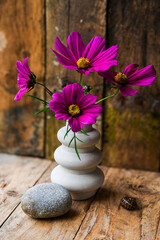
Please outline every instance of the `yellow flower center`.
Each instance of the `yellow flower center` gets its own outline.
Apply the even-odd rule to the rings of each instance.
[[[123,73],[119,72],[114,78],[117,83],[124,84],[128,82],[128,80],[127,76]]]
[[[77,62],[77,64],[78,68],[82,69],[86,69],[90,67],[91,66],[89,60],[86,58],[80,58]]]
[[[79,115],[80,113],[80,108],[75,104],[73,104],[68,107],[68,112],[71,116],[75,117]]]

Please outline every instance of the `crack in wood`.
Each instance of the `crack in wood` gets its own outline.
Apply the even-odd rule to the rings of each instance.
[[[17,195],[16,207],[9,207],[10,212],[4,215],[8,216],[5,224],[3,223],[2,231],[0,234],[0,239],[12,239],[13,233],[15,238],[15,239],[24,238],[29,239],[37,233],[38,239],[62,239],[66,240],[70,239],[75,240],[101,239],[114,240],[124,239],[129,240],[140,240],[144,239],[153,240],[158,240],[159,230],[159,224],[160,220],[159,215],[159,178],[152,172],[149,173],[131,170],[117,169],[112,168],[108,169],[103,166],[103,170],[105,175],[105,182],[102,188],[98,190],[96,196],[87,201],[73,201],[73,207],[68,214],[58,218],[39,220],[32,219],[23,213],[20,207],[20,196]],[[137,186],[137,181],[138,181],[149,189],[150,189],[150,195],[148,192],[142,195],[137,188],[137,196],[142,202],[143,208],[138,211],[130,212],[122,208],[118,211],[118,205],[121,198],[125,193],[130,194],[131,188],[128,189],[125,184],[128,178],[132,179],[133,186]],[[55,167],[55,163],[48,162],[47,164],[40,160],[34,164],[30,161],[31,166],[27,168],[26,164],[20,164],[21,170],[28,169],[26,176],[34,166],[40,165],[38,172],[32,179],[32,185],[30,181],[31,178],[26,179],[26,187],[21,192],[26,190],[30,183],[31,187],[38,183],[47,182],[49,181],[51,170]],[[15,189],[17,182],[13,182],[16,184],[6,190]],[[151,193],[157,191],[157,197]],[[6,168],[7,171],[4,177],[8,174],[8,169]],[[38,175],[39,180],[35,180]],[[14,161],[11,165],[15,166]],[[148,208],[144,207],[147,203]],[[136,177],[141,175],[141,178]],[[3,220],[7,217],[3,217]],[[5,209],[6,205],[3,206]]]
[[[90,212],[89,212],[92,206],[92,203],[96,200],[97,196],[98,195],[100,190],[101,190],[101,188],[99,189],[98,190],[91,201],[89,207],[88,205],[88,210],[87,208],[86,213],[83,218],[79,227],[76,232],[74,237],[73,240],[75,240],[76,236],[77,237],[82,226],[83,225],[85,225],[87,223],[90,216]],[[84,236],[83,235],[81,240],[85,238],[84,237],[86,237],[91,230],[97,218],[98,214],[96,214],[96,215],[92,217],[91,222],[90,220],[91,225],[85,229],[84,234],[85,234]],[[106,169],[104,172],[105,178],[104,182],[106,181],[108,173],[110,169]],[[97,205],[96,208],[97,210]]]
[[[144,210],[140,209],[140,220],[141,218],[140,223],[140,239],[139,240],[143,239],[142,238],[142,217],[143,211]]]
[[[90,225],[86,228],[85,229],[83,232],[83,234],[81,240],[84,240],[87,235],[89,234],[95,223],[98,216],[98,214],[94,214],[96,215],[93,215],[90,221]]]
[[[19,202],[11,212],[7,217],[2,223],[0,226],[0,228],[3,226],[10,217],[12,214],[17,208],[20,204],[22,202]]]
[[[0,228],[5,224],[10,217],[18,207],[20,205],[21,201],[19,201],[19,202],[14,208],[11,212],[6,218],[5,220],[4,218],[4,220],[0,226]],[[35,182],[32,187],[36,185],[37,183],[42,177],[50,167],[52,164],[52,162],[51,162],[48,167],[44,170],[40,176]],[[9,196],[11,196],[10,194]]]
[[[89,210],[90,210],[92,204],[96,197],[96,196],[98,193],[100,189],[99,189],[95,195],[94,196],[90,203],[90,204],[87,210],[86,209],[86,213],[83,218],[80,225],[79,226],[79,227],[76,232],[74,238],[73,236],[73,240],[77,237],[79,231],[87,215]]]
[[[155,236],[155,240],[157,239],[158,230],[160,221],[160,211],[159,213],[159,217],[157,223],[156,231]]]

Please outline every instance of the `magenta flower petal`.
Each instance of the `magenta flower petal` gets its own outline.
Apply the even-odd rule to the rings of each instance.
[[[130,74],[129,72],[128,77],[129,81],[128,86],[145,85],[149,85],[154,83],[155,79],[156,72],[153,66],[154,65],[150,65],[142,69],[136,71],[130,75]]]
[[[107,59],[110,60],[111,60],[117,56],[118,52],[118,45],[113,45],[115,46],[112,46],[105,51],[105,55],[107,55]]]
[[[28,57],[23,60],[23,63],[19,61],[17,61],[17,69],[19,73],[17,79],[18,84],[19,88],[21,88],[18,92],[14,99],[16,101],[20,100],[25,93],[30,89],[34,88],[34,86],[36,82],[36,77],[31,71],[29,68],[27,61]]]
[[[24,59],[23,62],[23,66],[28,74],[29,76],[31,73],[31,71],[28,65],[27,61],[28,57]]]
[[[97,96],[91,95],[92,94],[87,94],[83,96],[83,99],[82,97],[80,102],[79,100],[79,105],[81,109],[85,108],[95,103],[97,99]]]
[[[55,115],[55,117],[59,120],[67,120],[71,119],[71,115],[70,117],[67,113],[63,113],[61,110],[61,112],[57,112]]]
[[[117,56],[118,52],[118,45],[114,45],[116,46],[113,46],[108,49],[104,51],[99,53],[91,62],[91,63],[96,61],[105,60],[111,60]]]
[[[73,84],[68,85],[64,88],[63,89],[63,94],[65,101],[66,102],[68,106],[72,104],[79,103],[79,102],[81,99],[84,93],[83,88],[79,85],[81,84],[75,83]]]
[[[95,68],[89,68],[85,70],[83,69],[78,69],[78,72],[83,74],[87,75],[91,72],[95,72],[96,70],[93,69]]]
[[[70,126],[72,131],[75,132],[79,132],[81,129],[82,131],[83,125],[77,118],[73,118],[69,120],[69,126]]]
[[[79,121],[80,121],[84,124],[92,124],[96,123],[96,119],[98,115],[100,115],[103,110],[103,109],[100,105],[96,104],[95,103],[94,105],[87,107],[84,109],[82,109],[82,115],[78,117]]]
[[[137,71],[138,71],[137,67],[140,65],[137,63],[133,63],[129,65],[124,68],[123,73],[127,75],[127,76],[131,75]]]
[[[99,72],[100,71],[104,71],[110,68],[111,66],[116,65],[118,64],[117,60],[113,60],[109,61],[105,60],[107,61],[103,60],[104,61],[100,64],[101,61],[96,61],[96,62],[92,64],[94,71]]]
[[[86,124],[87,125],[96,123],[96,116],[94,115],[89,114],[86,114],[79,116],[78,119],[82,124]]]
[[[75,31],[76,32],[72,32],[69,36],[67,42],[68,40],[68,44],[70,48],[76,59],[76,61],[83,56],[83,53],[85,49],[85,46],[83,42],[80,34],[79,33]]]
[[[63,110],[65,109],[67,109],[67,105],[65,101],[64,97],[61,93],[57,92],[59,93],[55,93],[51,96],[53,96],[53,99],[49,102],[49,106],[52,111],[56,112],[61,110],[63,112],[64,112]],[[67,110],[65,112],[66,114]]]
[[[19,73],[23,76],[25,77],[23,78],[28,78],[28,74],[29,75],[27,70],[23,67],[23,64],[19,61],[17,61],[17,69]]]
[[[66,67],[70,69],[79,71],[78,67],[76,66],[67,65],[63,65],[63,67]]]
[[[51,49],[55,54],[56,55],[59,62],[63,65],[69,66],[67,65],[71,66],[69,65],[73,66],[76,65],[69,59],[68,59],[65,57],[61,55],[52,49]]]
[[[54,97],[52,101],[54,101],[58,103],[60,103],[65,106],[67,106],[63,95],[61,94],[63,93],[58,92],[56,93],[55,93],[51,96],[55,96]]]
[[[104,71],[108,69],[113,65],[118,65],[117,60],[112,60],[117,56],[118,50],[118,45],[114,45],[116,46],[113,46],[106,50],[100,53],[95,57],[97,58],[92,59],[91,63],[92,67],[96,68],[96,71]]]
[[[76,70],[81,73],[87,75],[91,72],[100,71],[104,71],[108,69],[113,65],[117,65],[117,61],[113,59],[117,56],[118,49],[118,45],[110,47],[108,50],[105,50],[105,39],[102,38],[98,36],[93,38],[87,45],[86,48],[82,40],[81,35],[77,32],[73,32],[69,35],[68,40],[68,44],[70,48],[70,49],[64,46],[58,38],[56,38],[55,43],[55,47],[59,53],[55,52],[57,51],[52,50],[55,54],[58,60],[63,66],[64,67],[66,67],[70,69]]]
[[[66,113],[67,111],[67,107],[63,104],[61,103],[63,102],[58,102],[54,99],[50,101],[49,104],[50,109],[55,112],[59,111],[64,112]],[[63,110],[66,109],[66,111]]]
[[[117,73],[118,72],[113,72],[109,69],[105,71],[102,71],[98,72],[99,75],[105,78],[106,82],[107,84],[107,82],[111,82],[115,83],[115,82],[114,78]]]
[[[75,63],[76,59],[74,55],[67,47],[62,44],[58,37],[56,37],[55,43],[55,47],[59,53],[60,53],[67,58],[72,62],[73,60],[73,65]]]
[[[17,101],[21,100],[22,96],[27,92],[28,88],[24,87],[22,87],[18,92],[15,97],[14,100]]]
[[[138,91],[126,86],[125,87],[121,87],[120,90],[120,91],[122,95],[122,96],[127,97],[127,96],[131,96],[137,93]]]
[[[24,82],[18,80],[18,86],[19,88],[24,87],[28,88],[28,84],[24,81]]]
[[[139,67],[138,63],[133,63],[127,66],[126,66],[122,73],[112,72],[111,70],[103,71],[105,72],[100,71],[99,74],[100,76],[105,77],[106,81],[112,82],[120,88],[121,93],[124,97],[131,96],[137,93],[138,91],[131,88],[128,86],[145,85],[149,85],[154,83],[155,79],[156,72],[152,64],[142,69],[137,69],[138,65]]]
[[[102,107],[97,104],[95,104],[97,97],[90,94],[88,94],[84,95],[84,91],[80,84],[76,83],[68,85],[64,87],[62,93],[56,93],[52,95],[53,99],[49,102],[49,106],[51,110],[55,112],[55,117],[60,120],[69,120],[69,125],[71,128],[73,132],[77,132],[81,130],[83,128],[83,124],[91,124],[96,122],[96,119],[98,115],[102,112]]]
[[[100,113],[101,115],[101,113],[103,110],[103,109],[100,105],[96,104],[93,104],[89,106],[83,109],[82,108],[82,113],[85,114],[91,113],[92,115],[92,113],[96,115],[97,117]]]
[[[19,88],[24,87],[28,88],[26,87],[28,87],[28,83],[26,79],[27,78],[25,78],[20,74],[18,74],[17,80],[18,86]],[[28,81],[29,81],[29,80],[28,79]]]
[[[91,62],[93,58],[94,58],[101,52],[105,50],[105,39],[104,39],[101,37],[98,36],[93,38],[92,39],[87,45],[85,49],[83,57],[91,60],[89,61]]]

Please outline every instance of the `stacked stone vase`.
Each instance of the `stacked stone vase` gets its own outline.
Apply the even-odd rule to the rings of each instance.
[[[60,165],[54,168],[51,174],[51,178],[52,182],[60,184],[67,189],[71,193],[72,199],[77,200],[82,200],[87,199],[93,196],[101,185],[103,184],[104,179],[104,175],[101,169],[97,165],[101,162],[102,154],[100,150],[95,146],[99,140],[100,136],[99,132],[90,125],[84,125],[83,128],[86,132],[89,135],[87,136],[80,132],[76,133],[76,135],[83,143],[77,140],[77,146],[80,157],[79,159],[75,151],[74,139],[69,148],[68,145],[74,134],[71,130],[68,134],[64,139],[66,133],[67,127],[63,127],[59,130],[57,135],[59,140],[62,144],[61,146],[57,148],[54,154],[55,161]]]

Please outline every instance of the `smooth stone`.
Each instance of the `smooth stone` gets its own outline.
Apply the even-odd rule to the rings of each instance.
[[[43,183],[35,186],[26,191],[22,198],[21,203],[22,210],[28,215],[31,217],[36,218],[47,218],[56,217],[64,214],[68,212],[71,207],[72,203],[72,199],[70,194],[67,189],[66,189],[59,184],[53,183]]]

